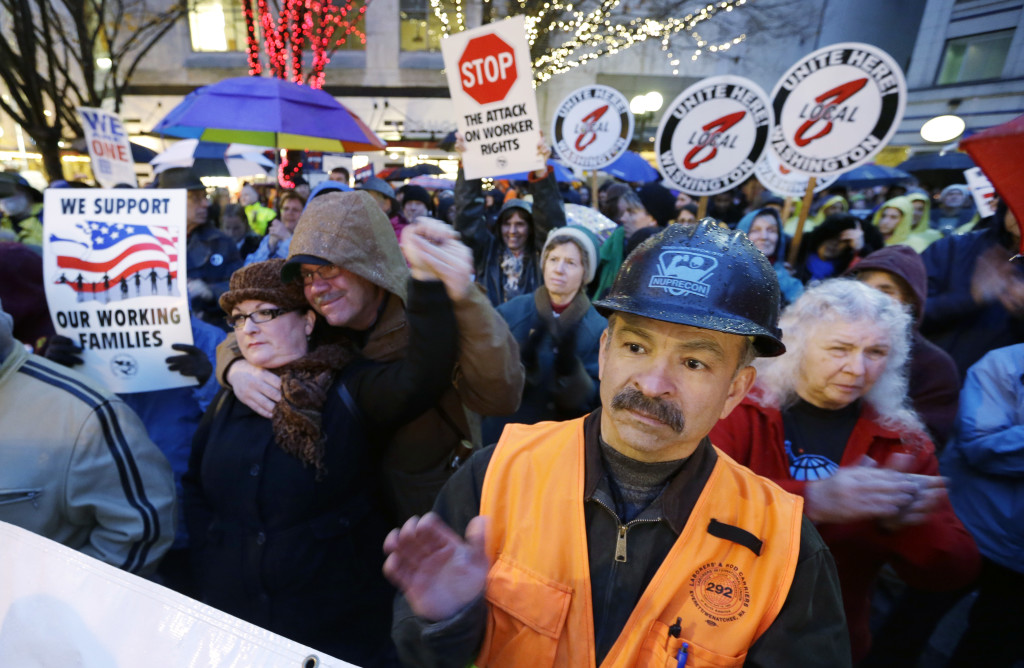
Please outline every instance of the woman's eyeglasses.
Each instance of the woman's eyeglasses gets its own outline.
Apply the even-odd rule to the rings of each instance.
[[[251,319],[253,323],[260,324],[268,322],[277,318],[282,315],[297,310],[294,309],[270,308],[268,309],[260,309],[251,313],[247,314],[240,313],[227,316],[224,319],[231,328],[238,329],[243,327],[247,319]]]

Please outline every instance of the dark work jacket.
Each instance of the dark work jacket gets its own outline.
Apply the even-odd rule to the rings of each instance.
[[[413,280],[409,295],[410,347],[405,359],[386,364],[353,361],[335,382],[322,409],[326,474],[317,482],[314,468],[285,453],[275,442],[271,421],[254,413],[226,389],[211,406],[195,434],[188,472],[183,480],[192,557],[204,603],[359,666],[378,666],[390,651],[388,634],[393,590],[381,574],[383,539],[390,528],[380,472],[383,445],[390,432],[434,405],[448,386],[456,353],[457,336],[450,302],[441,283],[419,284]]]
[[[1011,236],[1002,228],[995,226],[983,230],[941,239],[930,245],[922,254],[928,276],[928,297],[921,329],[922,334],[949,354],[956,363],[961,379],[965,377],[968,369],[990,350],[1024,342],[1024,320],[1013,316],[997,301],[981,304],[975,302],[971,294],[971,282],[979,256],[995,247],[1000,247],[1006,260],[1013,255]],[[1014,264],[1014,270],[1024,279],[1024,265]]]
[[[610,649],[643,592],[681,532],[714,467],[718,455],[706,438],[663,492],[640,517],[654,510],[662,511],[660,520],[631,524],[628,533],[630,561],[615,562],[616,536],[622,523],[602,500],[608,487],[599,447],[600,409],[591,414],[584,423],[586,457],[585,514],[598,663]],[[805,517],[802,524],[798,562],[790,591],[778,617],[750,649],[744,665],[762,667],[792,666],[828,668],[850,666],[850,649],[835,566],[831,556],[814,527]],[[416,616],[403,596],[396,597],[392,635],[404,666],[462,668],[475,659],[484,637],[487,620],[487,605],[482,596],[451,619],[433,624]],[[456,533],[463,536],[469,520],[479,512],[483,482],[494,447],[480,451],[452,476],[435,503],[435,510]]]
[[[466,180],[460,168],[455,193],[456,218],[454,228],[461,233],[462,240],[473,251],[476,282],[483,286],[491,303],[496,307],[508,300],[504,293],[504,274],[500,268],[505,248],[499,225],[489,226],[486,213],[481,179]],[[522,294],[531,293],[542,284],[542,269],[540,265],[540,255],[550,230],[565,225],[565,214],[562,200],[551,168],[549,166],[547,176],[537,181],[530,180],[533,195],[532,220],[523,257],[523,275],[520,281]]]
[[[207,223],[189,232],[186,251],[188,280],[201,279],[208,285],[213,294],[211,299],[195,298],[189,299],[192,312],[204,321],[224,328],[223,314],[218,301],[220,296],[227,290],[230,277],[233,272],[242,266],[242,261],[237,247],[233,241],[211,223]],[[179,284],[179,289],[183,294],[186,286]]]

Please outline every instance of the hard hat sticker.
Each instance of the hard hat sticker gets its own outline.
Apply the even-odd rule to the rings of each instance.
[[[650,278],[649,287],[662,289],[674,296],[689,294],[707,297],[710,291],[710,285],[704,281],[711,276],[718,264],[718,260],[711,254],[690,250],[666,250],[661,253],[657,267],[657,273]]]

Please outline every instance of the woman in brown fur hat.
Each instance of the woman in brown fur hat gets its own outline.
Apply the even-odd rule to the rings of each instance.
[[[216,608],[360,666],[386,666],[394,663],[389,636],[393,591],[381,575],[383,539],[390,528],[381,497],[379,444],[395,429],[433,405],[447,387],[455,360],[457,335],[451,303],[441,282],[409,280],[410,349],[405,359],[387,364],[366,362],[346,342],[309,347],[314,318],[300,283],[282,283],[283,260],[269,260],[237,270],[220,301],[246,360],[281,376],[283,396],[269,420],[251,411],[226,388],[211,406],[196,433],[185,485],[186,518],[203,601]]]

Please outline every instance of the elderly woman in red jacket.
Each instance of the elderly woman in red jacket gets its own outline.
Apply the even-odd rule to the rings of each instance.
[[[896,300],[855,281],[835,278],[807,291],[783,313],[780,323],[788,353],[780,357],[757,361],[758,381],[743,403],[711,432],[712,443],[741,463],[804,499],[804,512],[815,524],[834,556],[841,584],[855,663],[864,657],[870,645],[869,616],[871,590],[878,572],[888,562],[906,582],[925,590],[955,589],[971,582],[979,565],[977,549],[948,502],[932,444],[908,402],[905,363],[909,351],[911,317]]]

